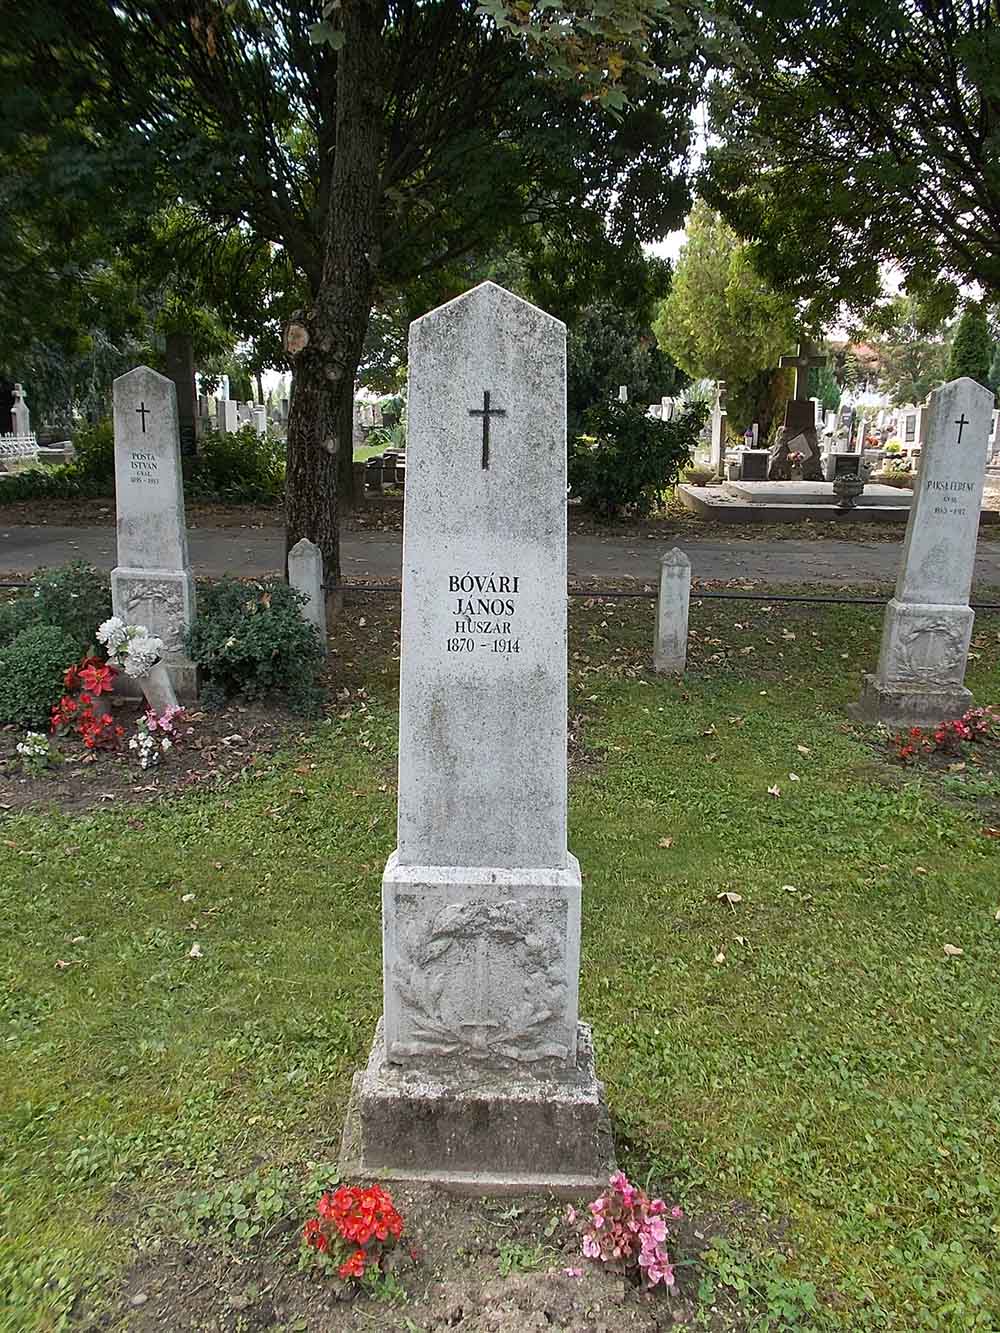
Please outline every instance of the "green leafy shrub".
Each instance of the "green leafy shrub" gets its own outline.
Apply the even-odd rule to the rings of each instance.
[[[687,468],[684,474],[684,480],[688,483],[695,486],[705,486],[709,484],[714,480],[715,476],[713,469],[706,467],[696,467]]]
[[[39,625],[54,626],[66,633],[76,644],[75,658],[81,657],[94,645],[96,627],[112,614],[109,577],[84,561],[74,561],[64,566],[34,571],[29,581],[29,586],[14,598],[0,606],[0,648],[9,643],[25,629]]]
[[[912,488],[914,481],[914,477],[912,473],[898,469],[889,469],[879,474],[874,480],[879,484],[883,484],[901,489]]]
[[[74,465],[78,472],[88,483],[105,488],[101,493],[112,493],[114,488],[115,468],[113,424],[110,420],[104,420],[99,424],[79,430],[73,437],[73,443],[76,454]]]
[[[691,404],[680,416],[666,423],[649,415],[640,404],[611,401],[595,405],[584,414],[588,435],[575,438],[569,453],[569,478],[571,490],[592,513],[610,520],[624,510],[646,515],[655,505],[662,490],[676,482],[681,469],[691,463],[693,452],[707,413],[704,403]]]
[[[68,667],[77,660],[78,652],[75,639],[57,626],[36,625],[21,631],[8,646],[0,651],[0,723],[10,723],[25,727],[48,727],[51,710],[63,693],[63,676]]]
[[[273,691],[283,693],[291,705],[308,711],[318,706],[321,695],[316,681],[324,656],[316,629],[300,615],[304,597],[279,579],[245,583],[232,579],[223,579],[199,592],[198,612],[187,641],[191,658],[201,669],[208,703],[218,703],[238,695],[251,700]]]
[[[284,487],[284,444],[270,432],[260,437],[252,426],[244,426],[238,432],[224,433],[209,431],[204,433],[198,441],[198,454],[192,465],[185,489],[192,498],[220,500],[236,503],[266,503],[281,499]]]

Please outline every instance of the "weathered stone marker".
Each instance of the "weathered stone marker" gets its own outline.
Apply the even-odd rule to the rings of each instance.
[[[173,381],[142,365],[113,381],[117,528],[117,565],[111,575],[114,613],[129,622],[143,624],[164,641],[165,661],[178,697],[191,698],[197,694],[197,672],[186,655],[185,638],[195,613],[195,589],[189,563],[175,387]]]
[[[287,560],[288,580],[291,587],[305,597],[307,602],[301,608],[304,619],[316,628],[324,654],[327,650],[326,596],[324,586],[323,557],[320,548],[306,538],[302,538],[289,550]]]
[[[656,631],[654,647],[654,671],[659,674],[683,674],[686,665],[691,581],[691,560],[676,547],[662,557],[656,616]]]
[[[850,711],[861,720],[880,721],[891,726],[923,726],[958,717],[972,705],[972,695],[963,684],[975,612],[968,605],[973,575],[985,473],[985,459],[982,442],[989,429],[993,393],[968,377],[947,384],[931,395],[929,431],[908,520],[902,562],[893,599],[888,603],[877,672],[865,678],[862,699]]]
[[[383,878],[384,1013],[366,1070],[357,1075],[344,1146],[344,1164],[369,1174],[451,1181],[485,1189],[587,1187],[604,1178],[610,1157],[610,1136],[588,1028],[577,1023],[581,883],[578,862],[566,849],[567,745],[565,330],[560,322],[489,281],[414,322],[410,331],[410,382],[402,612],[398,841]]]

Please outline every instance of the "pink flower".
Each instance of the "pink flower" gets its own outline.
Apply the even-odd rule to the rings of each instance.
[[[572,1205],[568,1205],[567,1208],[566,1219],[569,1225],[573,1225],[577,1219],[577,1214],[576,1210]]]
[[[597,1240],[590,1232],[584,1234],[582,1245],[583,1254],[589,1258],[596,1258],[600,1257],[600,1247]]]
[[[649,1220],[647,1224],[646,1232],[656,1243],[660,1244],[666,1241],[667,1231],[665,1222],[661,1218],[657,1217]]]
[[[576,1267],[568,1267],[564,1269],[565,1275],[572,1278],[582,1278],[583,1274],[582,1268]]]
[[[675,1206],[669,1211],[672,1218],[681,1219],[685,1216],[680,1206]]]

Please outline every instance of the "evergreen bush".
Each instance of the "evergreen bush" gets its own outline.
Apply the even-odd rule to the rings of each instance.
[[[78,659],[77,643],[73,636],[57,626],[38,624],[21,631],[8,646],[0,650],[0,723],[48,729],[52,708],[58,703],[64,688],[64,672]]]

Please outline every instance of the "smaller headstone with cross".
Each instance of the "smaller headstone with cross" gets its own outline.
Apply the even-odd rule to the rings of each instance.
[[[115,614],[132,624],[144,624],[165,643],[165,661],[178,696],[192,698],[197,692],[196,672],[187,655],[185,641],[195,610],[194,582],[189,564],[175,384],[172,380],[142,365],[114,381],[115,478],[117,514],[117,564],[112,573],[112,591]]]
[[[964,678],[974,616],[969,602],[979,530],[986,461],[982,443],[989,430],[994,394],[972,379],[963,376],[932,393],[928,407],[929,425],[911,505],[896,592],[886,611],[877,672],[865,678],[864,692],[854,715],[891,726],[925,726],[961,716],[973,703]]]

